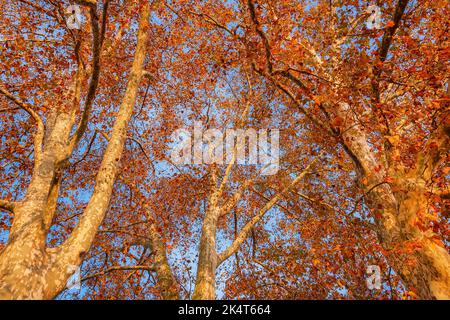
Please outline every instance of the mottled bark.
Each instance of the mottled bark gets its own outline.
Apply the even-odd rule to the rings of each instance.
[[[69,263],[78,264],[80,260],[80,256],[87,252],[95,236],[96,231],[102,222],[109,203],[115,178],[119,168],[120,158],[122,154],[126,138],[128,123],[132,115],[136,99],[140,81],[142,77],[149,27],[148,19],[150,10],[148,4],[145,4],[142,10],[138,34],[138,40],[134,58],[129,77],[127,88],[114,124],[109,142],[104,154],[95,182],[94,191],[82,216],[77,226],[65,243],[63,243],[59,249],[64,257],[68,259]]]
[[[436,240],[440,241],[437,236],[429,227],[425,230],[419,228],[417,224],[418,216],[429,213],[429,197],[420,180],[410,181],[400,180],[403,186],[403,192],[395,193],[399,203],[398,214],[398,222],[400,227],[402,244],[417,243],[417,248],[408,256],[404,258],[408,261],[398,261],[399,273],[408,288],[415,288],[419,297],[423,299],[450,299],[450,256],[442,243],[440,246]]]
[[[217,223],[219,218],[231,211],[240,199],[244,191],[251,183],[255,179],[250,179],[245,182],[241,186],[229,200],[221,205],[219,205],[219,200],[222,196],[225,189],[237,156],[237,145],[234,145],[232,156],[226,168],[222,181],[218,185],[217,171],[217,167],[213,166],[211,173],[211,181],[213,186],[209,200],[208,207],[203,222],[199,247],[199,256],[197,264],[197,274],[195,287],[193,295],[193,299],[200,300],[210,300],[215,299],[215,290],[216,282],[215,275],[217,267],[220,265],[219,258],[216,247],[216,241]],[[238,128],[242,128],[247,120],[249,113],[253,88],[250,79],[247,74],[249,89],[246,103],[238,123]]]
[[[425,216],[429,214],[429,194],[425,186],[425,182],[419,178],[400,175],[390,185],[384,184],[370,191],[367,196],[367,203],[374,215],[377,226],[377,234],[386,256],[409,290],[414,290],[421,299],[450,299],[450,255],[442,244],[438,244],[439,238],[430,228],[422,229],[417,224],[420,216]]]
[[[51,270],[56,259],[55,255],[49,253],[46,247],[46,237],[49,226],[47,223],[54,215],[46,210],[51,204],[56,189],[55,176],[63,165],[66,158],[66,143],[72,122],[72,118],[69,114],[61,112],[56,117],[54,125],[48,125],[46,129],[47,136],[40,155],[35,161],[33,176],[25,196],[21,201],[17,202],[14,208],[14,219],[11,227],[7,245],[0,253],[0,299],[7,299],[34,299],[51,298],[52,284],[55,280]]]
[[[202,228],[199,249],[199,256],[197,266],[197,274],[194,292],[192,298],[195,300],[211,300],[215,299],[215,288],[216,286],[215,275],[217,267],[218,258],[216,248],[216,239],[217,223],[220,212],[216,204],[216,200],[212,200],[210,206],[205,215]]]

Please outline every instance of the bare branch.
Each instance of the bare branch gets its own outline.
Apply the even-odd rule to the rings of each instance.
[[[350,23],[350,27],[345,34],[344,34],[336,39],[334,45],[334,46],[338,46],[342,45],[345,40],[351,35],[360,23],[363,20],[368,17],[369,14],[368,13],[364,13],[364,14],[358,16],[354,18],[352,22]]]
[[[233,36],[235,36],[235,33],[226,26],[220,23],[213,17],[205,13],[198,13],[193,11],[189,11],[189,13],[198,17],[203,18],[206,22],[218,27],[219,28],[225,30],[225,31]],[[176,12],[165,2],[164,2],[166,6],[174,12]],[[178,12],[177,15],[179,15]]]
[[[269,79],[282,91],[287,94],[287,95],[294,104],[299,110],[302,113],[316,125],[320,128],[324,129],[330,136],[335,136],[335,132],[330,128],[328,124],[326,124],[308,110],[301,105],[301,104],[291,91],[285,86],[273,78],[274,77],[269,76]]]
[[[153,161],[144,148],[142,144],[142,142],[137,139],[133,137],[126,137],[130,140],[136,143],[140,149],[143,154],[150,164],[152,168],[153,173],[155,173],[156,170],[154,165]]]
[[[0,85],[0,92],[5,96],[11,101],[13,102],[22,109],[26,111],[37,123],[42,122],[42,120],[40,117],[30,104],[26,103],[19,98],[16,97],[10,92],[7,89]]]
[[[217,192],[218,196],[222,194],[230,175],[231,171],[232,168],[236,160],[237,149],[237,145],[235,143],[234,145],[232,157],[232,158],[226,169],[225,173],[220,186]],[[238,126],[238,128],[241,128],[244,124],[248,117],[248,113],[250,108],[251,103],[251,97],[253,93],[253,88],[249,77],[247,73],[247,79],[249,87],[249,91],[247,95],[247,102],[245,107],[242,113]]]

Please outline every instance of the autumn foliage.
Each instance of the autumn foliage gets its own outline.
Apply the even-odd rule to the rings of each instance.
[[[67,28],[69,1],[51,0],[27,1],[0,0],[0,280],[0,299],[266,299],[450,299],[449,210],[450,83],[449,8],[447,0],[378,0],[382,15],[380,28],[367,29],[369,1],[218,0],[77,0],[83,17],[80,30]],[[207,129],[279,130],[280,159],[277,174],[261,175],[262,166],[240,164],[234,155],[229,162],[180,165],[172,161],[173,132],[181,128],[192,129],[197,122]],[[381,286],[374,289],[367,286],[367,266],[380,266]],[[69,290],[65,284],[79,266],[81,291]]]

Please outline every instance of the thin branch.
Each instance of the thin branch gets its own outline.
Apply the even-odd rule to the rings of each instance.
[[[320,128],[324,129],[330,136],[335,136],[335,132],[330,128],[328,124],[326,124],[308,110],[302,106],[300,102],[299,102],[291,91],[285,86],[274,79],[273,77],[269,76],[269,79],[282,91],[287,95],[298,109],[303,114],[309,119],[316,125]]]
[[[34,10],[45,13],[45,14],[58,20],[58,18],[54,13],[49,10],[43,8],[35,4],[30,1],[24,0],[19,0],[19,1],[32,7]]]
[[[0,113],[14,111],[18,110],[22,110],[22,108],[16,107],[11,107],[13,108],[8,108],[0,109]]]
[[[388,184],[389,186],[389,183],[385,181],[378,183],[373,186],[361,196],[358,198],[354,205],[354,207],[351,212],[347,215],[353,215],[356,211],[358,207],[358,204],[370,193],[376,188],[384,184]]]
[[[101,272],[96,273],[89,275],[86,276],[81,279],[82,282],[95,277],[103,276],[113,271],[133,271],[146,270],[151,272],[155,271],[155,270],[154,266],[113,266]]]
[[[7,89],[0,85],[0,92],[5,96],[11,101],[15,103],[18,106],[25,111],[38,123],[42,123],[42,120],[38,114],[34,109],[33,111],[33,106],[23,101],[19,98],[16,97],[10,92]]]
[[[229,198],[221,207],[221,216],[223,216],[230,212],[231,209],[234,208],[241,198],[244,192],[256,179],[265,170],[272,164],[268,163],[263,167],[252,177],[248,179],[243,183],[241,185],[231,198]]]
[[[96,130],[90,142],[86,151],[82,157],[82,158],[77,161],[72,165],[75,166],[79,163],[83,161],[87,156],[89,154],[93,144],[96,138],[98,131]]]
[[[34,110],[32,106],[27,103],[16,97],[4,87],[0,85],[0,92],[5,96],[11,101],[24,110],[34,119],[37,124],[37,131],[34,137],[35,161],[36,162],[40,161],[42,150],[42,144],[44,137],[45,128],[42,120],[38,113]]]
[[[228,181],[231,171],[232,168],[236,160],[237,148],[237,144],[234,144],[232,159],[231,160],[227,167],[221,183],[219,188],[217,192],[218,196],[220,197]],[[247,120],[250,107],[251,103],[251,99],[253,92],[253,87],[250,79],[248,73],[247,76],[247,80],[249,88],[249,90],[247,96],[247,102],[245,107],[242,113],[240,120],[238,124],[238,128],[240,128],[244,125]]]
[[[0,209],[2,209],[10,212],[14,212],[15,202],[7,201],[9,200],[0,199]]]
[[[149,162],[152,167],[153,173],[155,173],[155,169],[156,170],[154,166],[153,161],[150,157],[147,152],[144,148],[141,142],[137,139],[133,137],[128,137],[126,138],[136,143],[140,149],[141,151]]]
[[[229,28],[224,25],[220,23],[213,17],[205,13],[199,13],[192,11],[188,11],[188,13],[203,18],[206,22],[216,26],[219,28],[224,30],[233,36],[235,36],[235,33],[229,29]],[[168,6],[167,3],[166,6]]]
[[[314,199],[304,194],[299,192],[295,192],[297,195],[306,200],[312,203],[317,203],[328,208],[328,209],[335,210],[334,206],[331,205],[325,202],[320,200]]]
[[[345,34],[340,37],[337,38],[334,45],[339,46],[350,36],[351,36],[354,31],[360,23],[363,20],[369,16],[368,12],[363,14],[358,16],[354,18],[352,22],[349,24],[351,25],[347,32],[345,32]]]

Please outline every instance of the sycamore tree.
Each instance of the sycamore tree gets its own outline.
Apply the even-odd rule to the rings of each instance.
[[[52,224],[59,197],[62,176],[69,166],[72,155],[78,147],[92,119],[92,112],[98,89],[104,51],[117,47],[119,43],[105,40],[111,36],[111,27],[107,33],[108,2],[104,2],[102,10],[98,10],[96,1],[78,1],[89,13],[89,27],[80,32],[74,31],[62,34],[60,29],[65,27],[62,3],[50,3],[42,7],[26,2],[2,3],[5,27],[12,39],[3,39],[6,43],[2,50],[2,84],[0,88],[3,98],[2,114],[7,112],[1,128],[12,133],[22,127],[19,134],[29,136],[10,140],[2,151],[23,159],[25,168],[30,155],[33,163],[29,178],[20,182],[28,185],[19,198],[15,194],[13,199],[1,199],[1,207],[12,214],[12,221],[8,236],[8,241],[0,253],[0,297],[4,299],[19,298],[52,298],[66,286],[66,282],[73,271],[69,266],[78,266],[91,245],[95,234],[107,211],[127,134],[127,126],[133,111],[144,68],[149,31],[150,2],[132,3],[133,9],[139,13],[134,57],[128,71],[118,70],[127,73],[127,83],[121,99],[117,100],[120,105],[112,125],[108,143],[97,171],[92,194],[76,227],[58,246],[52,247],[47,246],[47,236]],[[69,62],[76,64],[68,82],[68,74],[58,75],[58,67]],[[107,98],[104,105],[115,103]],[[33,14],[24,15],[25,9]],[[28,118],[23,117],[23,112],[29,114]]]
[[[450,286],[450,258],[446,243],[448,235],[447,219],[448,179],[449,114],[448,53],[448,7],[445,1],[386,1],[378,4],[381,8],[381,25],[368,28],[366,22],[371,16],[365,1],[319,1],[313,4],[308,1],[248,1],[239,2],[232,6],[205,4],[199,17],[207,24],[214,28],[247,57],[245,62],[283,97],[292,110],[309,121],[311,134],[326,145],[332,144],[353,163],[357,187],[361,190],[363,197],[358,205],[366,205],[384,255],[409,290],[421,298],[449,298]]]

